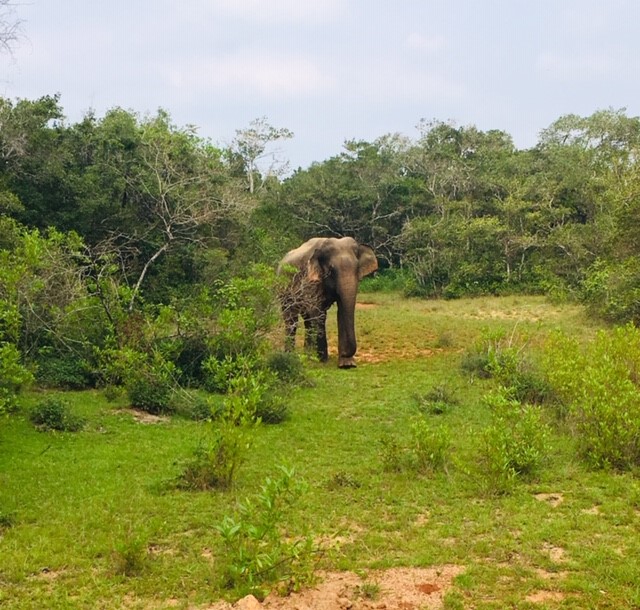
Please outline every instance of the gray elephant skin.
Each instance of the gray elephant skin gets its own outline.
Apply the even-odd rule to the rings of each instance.
[[[305,329],[305,348],[315,350],[321,362],[328,359],[326,328],[327,311],[333,303],[337,303],[338,337],[338,367],[343,368],[352,368],[356,366],[354,355],[357,349],[354,320],[357,291],[360,279],[378,269],[376,255],[371,247],[357,243],[352,237],[334,238],[316,238],[311,239],[284,255],[277,272],[290,275],[290,280],[280,296],[286,333],[286,349],[293,350],[299,318],[303,318]]]

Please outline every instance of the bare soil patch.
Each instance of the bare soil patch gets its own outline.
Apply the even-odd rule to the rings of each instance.
[[[123,409],[119,410],[120,413],[124,413],[132,416],[137,422],[145,424],[153,424],[166,423],[170,421],[170,417],[164,416],[154,415],[138,409],[132,408],[127,409]]]
[[[463,571],[464,567],[453,565],[447,565],[433,568],[398,568],[370,571],[364,577],[351,572],[333,572],[322,575],[320,583],[314,587],[283,597],[270,595],[261,603],[251,595],[233,604],[218,602],[207,610],[379,610],[437,610],[443,607],[444,594],[451,588],[453,579]]]

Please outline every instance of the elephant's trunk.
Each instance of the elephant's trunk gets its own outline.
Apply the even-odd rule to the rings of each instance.
[[[338,366],[341,368],[352,368],[356,366],[355,361],[353,357],[357,348],[354,320],[357,288],[357,282],[353,287],[340,291],[337,303],[338,309]]]

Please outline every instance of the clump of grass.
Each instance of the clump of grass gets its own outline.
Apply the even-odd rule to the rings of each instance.
[[[344,470],[339,470],[331,476],[327,483],[327,488],[334,490],[338,489],[351,488],[355,489],[360,488],[362,484],[360,480],[359,480],[350,473]]]
[[[82,418],[71,412],[70,405],[66,400],[55,397],[50,397],[39,402],[31,411],[29,417],[31,422],[41,431],[54,431],[75,432],[80,430],[84,427],[85,422]]]
[[[425,418],[418,418],[410,426],[411,435],[408,442],[403,443],[397,437],[390,435],[381,438],[381,457],[383,470],[387,472],[416,472],[424,474],[447,470],[451,441],[448,429],[442,426],[434,427]]]
[[[426,415],[440,415],[448,412],[452,406],[457,405],[459,401],[454,391],[445,382],[434,386],[425,393],[416,393],[413,397],[420,411]]]
[[[124,576],[129,578],[141,575],[147,567],[149,560],[149,556],[148,543],[145,537],[133,534],[128,534],[124,540],[117,544],[112,554],[113,558],[113,568],[115,575]]]

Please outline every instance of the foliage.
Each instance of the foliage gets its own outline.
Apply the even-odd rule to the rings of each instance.
[[[75,432],[80,430],[84,427],[85,423],[83,419],[72,412],[69,404],[65,399],[54,397],[49,397],[39,402],[30,412],[29,417],[32,423],[39,429],[45,431],[52,431]]]
[[[556,336],[548,347],[546,355],[546,370],[550,381],[561,402],[561,407],[575,429],[581,454],[587,463],[594,468],[605,468],[628,469],[640,465],[640,390],[638,386],[640,376],[640,331],[631,324],[608,331],[600,331],[594,340],[582,348],[576,341],[563,336]]]
[[[48,355],[46,349],[41,350],[36,363],[37,367],[36,374],[36,378],[39,385],[43,387],[63,389],[80,389],[92,387],[95,381],[94,375],[88,362],[87,361],[72,354],[64,356],[60,355]]]
[[[240,594],[252,592],[262,599],[273,587],[282,592],[291,592],[310,582],[313,578],[318,550],[310,534],[295,537],[285,530],[289,511],[299,503],[307,485],[297,477],[295,469],[280,466],[277,478],[267,477],[261,487],[260,491],[240,504],[236,516],[226,515],[215,527],[221,537],[225,551],[225,563],[223,575],[225,586],[234,589]]]
[[[494,378],[497,383],[509,389],[515,400],[532,403],[540,403],[550,399],[551,390],[545,378],[534,361],[531,350],[527,350],[528,340],[514,327],[509,335],[504,331],[484,333],[464,355],[461,364],[462,369],[481,378]]]
[[[443,383],[434,386],[426,392],[414,394],[414,398],[419,410],[426,415],[440,415],[449,412],[452,406],[457,405],[459,401],[454,391],[449,385]]]
[[[417,418],[410,425],[410,441],[404,442],[392,435],[384,436],[381,440],[381,455],[383,470],[387,472],[399,472],[410,471],[424,474],[447,470],[451,441],[448,429],[444,426],[434,427],[427,418]]]
[[[482,459],[484,478],[489,491],[496,493],[504,493],[510,491],[517,480],[534,478],[548,457],[550,430],[544,421],[540,407],[521,403],[508,388],[501,388],[485,396],[485,401],[492,411],[493,422],[485,431],[483,436]]]
[[[19,392],[27,385],[33,381],[33,375],[20,361],[20,355],[15,345],[4,342],[0,342],[0,415],[12,409],[16,406],[16,399]]]
[[[208,424],[209,430],[207,435],[195,449],[191,458],[185,462],[177,485],[182,488],[197,491],[204,490],[229,490],[235,482],[239,468],[245,459],[251,442],[250,428],[246,425],[238,425],[227,420]]]
[[[171,401],[175,383],[176,369],[172,362],[165,360],[159,353],[155,353],[153,357],[127,373],[125,385],[132,406],[153,414],[158,414],[171,410]]]

